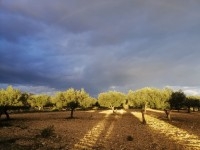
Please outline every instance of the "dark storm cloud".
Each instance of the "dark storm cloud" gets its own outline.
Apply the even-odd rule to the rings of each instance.
[[[37,92],[52,92],[58,90],[63,90],[70,87],[79,88],[84,88],[89,92],[94,95],[106,90],[113,89],[124,91],[131,89],[141,88],[145,86],[155,86],[161,88],[166,86],[177,87],[199,87],[200,80],[199,51],[200,44],[199,41],[200,28],[199,1],[195,0],[188,1],[184,0],[168,0],[170,1],[156,0],[151,1],[143,0],[119,0],[95,1],[81,0],[73,1],[59,0],[55,1],[43,0],[29,1],[31,0],[2,0],[0,3],[0,85],[12,84],[19,87]]]
[[[0,26],[0,37],[10,41],[20,40],[21,37],[30,36],[34,36],[37,32],[41,32],[41,31],[43,27],[42,25],[37,23],[32,20],[19,15],[14,15],[9,13],[5,13],[1,11],[0,12],[0,21],[1,19]]]

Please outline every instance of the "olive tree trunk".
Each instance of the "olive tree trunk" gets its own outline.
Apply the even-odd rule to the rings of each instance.
[[[9,113],[8,115],[7,108],[5,107],[1,107],[0,112],[0,117],[1,119],[1,115],[4,114],[6,115],[6,119],[9,120],[10,118]]]
[[[171,110],[168,110],[166,109],[164,110],[168,120],[171,121]]]
[[[145,109],[143,109],[141,110],[142,116],[142,123],[145,124],[146,124],[145,113],[146,115]]]
[[[75,109],[73,108],[71,109],[70,118],[75,118],[73,117],[74,111]]]

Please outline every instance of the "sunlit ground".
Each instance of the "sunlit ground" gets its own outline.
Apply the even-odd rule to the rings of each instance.
[[[166,136],[170,139],[174,140],[177,143],[184,146],[187,149],[200,149],[200,137],[196,136],[197,135],[190,134],[186,131],[182,129],[176,127],[166,122],[150,116],[149,115],[145,115],[146,121],[147,121],[147,125],[154,130],[160,133],[165,135]],[[141,121],[142,121],[142,116],[140,112],[132,112],[132,114],[136,117]]]
[[[107,110],[99,112],[105,114],[104,119],[98,122],[97,125],[95,125],[90,131],[89,130],[81,140],[80,138],[80,141],[74,145],[74,149],[84,149],[88,150],[90,149],[94,149],[94,147],[102,132],[106,130],[106,135],[103,137],[105,138],[100,141],[102,142],[97,144],[103,145],[107,140],[112,132],[114,125],[114,121],[112,121],[107,129],[105,127],[106,123],[108,120],[110,115],[114,113],[110,110]],[[121,117],[116,115],[115,118],[118,119]],[[124,113],[124,111],[119,111],[119,114]]]
[[[14,119],[9,122],[11,126],[6,126],[0,130],[1,140],[0,147],[4,145],[4,149],[10,149],[17,146],[22,149],[29,147],[37,149],[41,148],[56,149],[73,149],[78,150],[83,149],[87,150],[96,149],[106,150],[107,149],[122,149],[126,150],[143,149],[158,149],[156,150],[164,149],[193,150],[200,149],[200,136],[197,134],[189,132],[180,127],[180,128],[170,124],[170,122],[157,119],[156,116],[150,116],[153,114],[146,115],[147,125],[142,125],[140,122],[142,118],[141,112],[130,110],[127,111],[123,110],[115,110],[115,114],[110,110],[102,110],[78,111],[74,114],[79,117],[76,118],[78,119],[66,120],[66,112],[39,113],[27,114],[12,114]],[[49,138],[42,138],[39,133],[50,124],[55,126],[55,135]],[[127,137],[131,137],[132,139],[128,141]],[[10,140],[15,140],[11,144]]]
[[[118,109],[120,110],[115,110],[114,113],[117,114],[123,114],[127,112],[123,109]],[[98,113],[107,114],[113,114],[113,111],[111,110],[105,110]]]

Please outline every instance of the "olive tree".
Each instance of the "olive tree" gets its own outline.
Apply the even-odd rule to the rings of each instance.
[[[73,118],[74,110],[78,107],[86,108],[92,106],[95,102],[93,98],[83,89],[79,90],[75,90],[74,88],[71,88],[63,92],[57,92],[53,98],[52,97],[52,101],[56,106],[56,107],[60,109],[63,108],[69,108],[71,113],[70,114],[70,118]]]
[[[184,105],[184,104],[186,100],[186,96],[183,91],[179,90],[180,91],[172,92],[171,96],[169,100],[170,107],[171,109],[175,109],[179,111]]]
[[[16,89],[15,90],[12,86],[8,86],[7,89],[1,89],[0,92],[0,117],[4,112],[6,115],[7,119],[9,119],[10,118],[8,112],[7,114],[7,110],[14,109],[18,109],[24,106],[26,106],[27,95],[26,94],[21,92],[20,90]]]
[[[127,95],[128,102],[130,106],[132,106],[136,108],[141,108],[145,107],[145,104],[148,104],[149,107],[155,109],[164,109],[168,107],[168,101],[171,95],[172,91],[172,90],[167,88],[161,89],[146,87],[135,91],[129,90],[128,94]]]
[[[32,107],[38,107],[39,110],[43,110],[44,106],[48,104],[49,102],[49,98],[51,98],[47,95],[43,94],[38,94],[40,95],[32,95],[28,98],[28,102],[31,106]]]
[[[167,115],[169,117],[170,117],[169,114],[170,112],[165,108],[168,108],[168,101],[171,95],[172,90],[166,88],[164,89],[160,89],[154,88],[147,87],[134,91],[130,90],[127,95],[127,99],[130,106],[137,108],[141,108],[142,115],[143,119],[143,123],[146,123],[144,116],[144,113],[146,113],[146,110],[147,106],[154,109],[166,109]]]
[[[107,91],[109,92],[100,93],[98,96],[98,102],[100,105],[101,106],[107,107],[112,109],[113,113],[114,113],[115,106],[116,107],[122,106],[125,103],[126,99],[125,93],[124,95],[123,93],[116,91]]]
[[[191,111],[191,106],[193,109],[194,112],[196,107],[197,108],[198,108],[199,111],[200,103],[200,97],[198,96],[187,96],[186,98],[185,105],[188,109],[188,113],[192,112]]]
[[[144,88],[134,91],[130,90],[127,95],[129,105],[137,108],[141,108],[144,109],[145,113],[146,112],[146,108],[148,103],[152,100],[149,100],[152,98],[150,94],[151,89],[149,88]]]

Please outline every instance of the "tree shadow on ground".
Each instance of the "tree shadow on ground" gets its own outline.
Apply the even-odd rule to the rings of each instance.
[[[189,133],[186,131],[170,124],[167,122],[161,120],[155,117],[148,115],[146,115],[147,123],[147,124],[150,130],[152,130],[152,132],[160,133],[160,135],[162,135],[178,144],[178,149],[200,149],[200,144],[199,146],[200,141],[199,137]],[[138,118],[142,118],[140,116],[140,113],[136,112],[135,112],[132,114]],[[164,140],[161,137],[162,141]]]
[[[176,143],[157,131],[152,130],[148,125],[143,125],[138,118],[137,118],[129,112],[121,114],[107,114],[99,113],[102,111],[90,112],[82,112],[77,111],[75,115],[79,118],[66,120],[66,113],[60,112],[40,114],[36,114],[33,117],[32,114],[21,116],[15,116],[14,119],[10,122],[12,126],[7,128],[3,128],[0,133],[0,137],[5,138],[6,136],[8,140],[7,145],[11,149],[15,146],[17,147],[22,146],[18,149],[25,149],[33,142],[32,147],[36,149],[39,148],[35,145],[39,145],[41,149],[49,148],[54,149],[73,149],[76,144],[87,148],[96,149],[150,149],[162,149],[178,148]],[[55,135],[54,139],[48,138],[44,138],[36,137],[40,132],[43,129],[49,126],[49,125],[53,125],[55,128]],[[9,139],[16,139],[11,145]],[[35,137],[38,140],[34,141]],[[49,147],[47,144],[51,143]],[[22,142],[28,143],[27,145]],[[28,141],[32,141],[29,144]],[[162,139],[162,142],[159,140]],[[3,141],[2,144],[4,146]],[[160,144],[165,143],[167,144]]]
[[[58,150],[60,146],[64,149],[69,149],[73,147],[75,142],[76,144],[80,139],[80,137],[82,137],[96,125],[98,121],[100,121],[104,118],[105,114],[100,114],[97,112],[76,111],[77,118],[75,119],[66,119],[66,112],[61,112],[45,113],[39,114],[41,113],[33,113],[35,114],[33,117],[31,113],[25,114],[13,114],[13,119],[6,121],[1,122],[3,127],[0,133],[0,137],[8,138],[8,141],[8,142],[2,142],[1,145],[3,147],[9,147],[10,144],[10,148],[11,150],[13,146],[19,147],[19,144],[15,143],[10,143],[9,139],[15,139],[20,138],[21,141],[21,139],[25,139],[29,137],[34,137],[39,134],[41,130],[49,126],[49,125],[53,125],[55,128],[56,137],[59,137],[59,141],[55,142],[55,140],[50,141],[52,144],[52,148],[54,144]],[[43,148],[47,147],[47,144],[49,139],[43,139],[39,138],[42,140],[36,142],[35,144],[43,145],[42,146]],[[24,147],[23,145],[18,149],[26,149],[26,144]],[[46,142],[46,147],[45,145]]]
[[[125,149],[138,149],[136,150],[150,149],[154,150],[155,149],[165,149],[176,148],[177,146],[177,144],[170,140],[166,137],[158,132],[152,131],[151,128],[148,127],[148,125],[144,125],[138,118],[131,114],[132,111],[128,111],[128,112],[123,114],[121,118],[116,121],[114,126],[113,131],[111,135],[112,145],[114,147],[109,147],[112,149],[118,149],[116,148]],[[160,142],[161,137],[164,141]],[[122,133],[124,134],[119,134]],[[113,141],[112,139],[113,136]],[[130,139],[131,137],[131,141]]]
[[[200,135],[200,128],[199,130],[200,123],[199,114],[198,112],[194,113],[190,113],[176,112],[171,112],[171,116],[172,120],[170,121],[167,119],[165,113],[160,111],[153,111],[149,110],[151,111],[147,111],[147,114],[151,116],[166,122],[167,123],[172,124],[170,125],[176,126],[176,127],[184,130],[191,134],[198,136]]]

